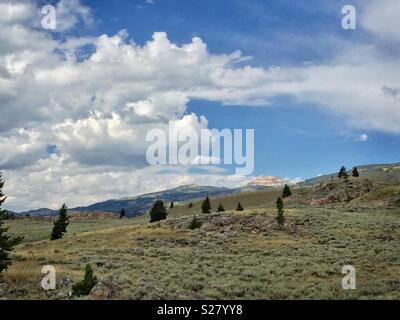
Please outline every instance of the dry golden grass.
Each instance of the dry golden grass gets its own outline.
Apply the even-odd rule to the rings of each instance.
[[[186,205],[174,208],[166,221],[152,224],[148,223],[148,216],[133,219],[117,220],[113,219],[73,221],[66,237],[56,241],[47,240],[52,226],[50,222],[23,220],[9,222],[12,234],[26,234],[26,240],[13,251],[14,263],[2,276],[8,288],[6,297],[12,299],[36,299],[65,298],[73,283],[82,278],[85,265],[91,264],[97,276],[118,286],[118,294],[113,298],[128,299],[153,299],[157,298],[174,299],[335,299],[400,299],[400,210],[364,209],[358,212],[349,212],[340,207],[320,208],[305,206],[293,206],[285,210],[286,222],[284,230],[279,231],[275,222],[275,210],[273,203],[277,195],[274,190],[270,195],[263,191],[256,194],[239,195],[211,200],[214,208],[221,202],[228,208],[233,208],[239,200],[245,208],[244,212],[229,211],[219,214],[200,215],[196,202],[194,210],[187,210]],[[58,287],[55,293],[46,293],[40,288],[41,267],[48,264],[55,266],[57,271]],[[355,265],[357,272],[357,290],[347,292],[341,288],[341,267],[346,264]],[[199,229],[189,230],[187,226],[195,213],[204,225]]]

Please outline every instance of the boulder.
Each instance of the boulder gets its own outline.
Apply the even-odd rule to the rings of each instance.
[[[115,285],[110,282],[103,281],[99,281],[92,289],[90,292],[90,296],[95,300],[107,300],[115,298],[119,290],[118,286]]]

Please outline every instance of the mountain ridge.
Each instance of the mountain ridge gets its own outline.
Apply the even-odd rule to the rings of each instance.
[[[129,217],[138,216],[147,213],[154,201],[159,198],[168,203],[172,201],[177,203],[192,200],[194,201],[208,196],[212,197],[235,194],[269,188],[279,187],[286,180],[271,176],[259,176],[254,179],[242,187],[234,188],[208,186],[204,186],[193,184],[188,184],[165,190],[143,194],[131,197],[125,197],[117,199],[110,199],[94,203],[87,206],[81,206],[69,209],[72,212],[80,213],[97,212],[104,212],[119,213],[123,207]],[[372,164],[357,166],[360,176],[371,179],[380,179],[386,181],[400,181],[400,162],[391,164]],[[310,186],[327,182],[336,177],[337,173],[332,173],[308,179],[298,184],[300,186]],[[57,214],[58,210],[44,208],[34,210],[30,210],[19,213],[18,215],[43,216],[53,216]],[[257,183],[257,181],[266,182],[273,180],[281,182],[277,184]],[[351,174],[351,170],[347,172]]]

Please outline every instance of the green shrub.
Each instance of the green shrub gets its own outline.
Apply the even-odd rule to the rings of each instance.
[[[210,201],[208,195],[205,200],[203,202],[201,206],[202,212],[203,213],[208,214],[206,213],[210,213],[211,209]]]
[[[66,229],[69,224],[69,217],[67,214],[67,207],[64,203],[61,208],[59,210],[59,216],[58,220],[54,221],[54,224],[50,240],[55,240],[60,239],[64,236],[62,235],[68,231]]]
[[[278,197],[276,202],[277,214],[276,218],[275,218],[278,224],[280,231],[284,225],[285,220],[284,213],[284,205],[282,199],[279,197]]]
[[[282,192],[282,198],[290,197],[292,194],[292,193],[288,185],[286,183],[285,185]]]
[[[151,219],[150,221],[151,223],[154,222],[162,220],[165,220],[167,216],[167,211],[162,200],[158,199],[157,199],[153,205],[151,209],[150,214]]]
[[[241,204],[240,201],[237,206],[236,211],[243,211],[244,209]]]
[[[196,229],[200,228],[202,225],[201,221],[200,221],[195,217],[197,216],[194,216],[189,226],[189,229],[193,230]]]
[[[97,278],[93,275],[93,271],[90,265],[88,263],[85,268],[85,272],[84,279],[74,284],[72,288],[73,292],[73,295],[77,296],[81,296],[88,295],[93,287],[97,284]]]
[[[0,174],[0,274],[3,270],[7,270],[8,266],[11,265],[11,257],[10,253],[14,248],[17,245],[22,241],[23,237],[17,237],[13,238],[7,233],[8,229],[3,227],[3,223],[4,217],[6,213],[4,210],[1,210],[1,205],[5,202],[6,198],[4,194],[2,193],[2,189],[5,183],[2,179],[1,171]]]

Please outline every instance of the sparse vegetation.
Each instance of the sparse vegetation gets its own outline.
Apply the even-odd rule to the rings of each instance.
[[[194,230],[200,228],[202,225],[201,221],[195,216],[194,216],[190,223],[189,228],[189,229]]]
[[[202,212],[202,213],[206,214],[210,213],[211,209],[210,200],[208,196],[207,196],[205,200],[203,202],[201,206]]]
[[[398,209],[366,209],[350,212],[340,207],[325,208],[299,205],[293,206],[285,205],[285,214],[290,215],[285,224],[285,232],[279,232],[275,222],[276,211],[275,207],[249,208],[238,214],[233,211],[202,216],[203,227],[194,232],[187,228],[194,216],[171,217],[160,224],[149,224],[146,217],[125,220],[113,219],[94,221],[71,221],[69,232],[61,241],[63,246],[61,251],[57,242],[37,241],[38,229],[51,229],[51,222],[30,220],[11,220],[7,222],[13,235],[26,234],[25,241],[13,251],[15,261],[3,276],[7,289],[3,292],[8,299],[49,299],[39,285],[37,279],[44,261],[55,263],[57,267],[57,279],[63,282],[67,279],[80,280],[82,271],[88,263],[96,267],[96,276],[120,287],[114,299],[306,299],[400,299],[400,294],[397,285],[400,272],[398,250],[400,231],[398,220]],[[340,282],[342,278],[341,269],[346,262],[369,271],[359,273],[357,279],[357,290],[342,290]],[[58,295],[67,299],[72,285],[57,286],[54,296]]]
[[[276,199],[282,194],[281,188],[210,198],[210,206],[217,207],[222,202],[226,211],[194,217],[203,202],[193,200],[193,210],[184,205],[175,207],[169,219],[155,224],[149,224],[147,215],[130,219],[71,220],[67,234],[58,242],[50,242],[47,237],[53,223],[47,219],[17,219],[4,221],[11,236],[26,235],[22,243],[12,251],[13,263],[2,275],[2,297],[9,299],[67,299],[74,282],[81,279],[81,272],[87,264],[96,267],[96,275],[103,281],[119,288],[111,299],[400,299],[397,280],[400,274],[398,249],[400,238],[400,230],[398,221],[400,188],[398,183],[383,184],[366,180],[364,170],[362,179],[350,179],[352,194],[343,180],[328,181],[312,187],[292,188],[293,196],[284,201],[284,232],[278,231]],[[58,284],[54,292],[44,292],[38,285],[38,277],[44,263],[56,264]],[[342,290],[340,282],[343,276],[341,271],[344,264],[362,266],[357,274],[357,290]],[[193,232],[188,228],[194,220],[203,224]],[[241,213],[235,211],[238,201],[246,206]],[[338,196],[339,201],[318,202],[332,196]],[[348,191],[349,201],[341,200],[347,197],[344,191]],[[91,295],[82,299],[95,298]]]
[[[157,199],[153,205],[150,211],[150,218],[151,216],[150,223],[159,221],[164,220],[167,218],[167,211],[162,200],[158,199]]]
[[[121,219],[125,217],[126,217],[126,213],[124,209],[125,208],[122,208],[120,214],[120,219]]]
[[[239,202],[236,208],[236,211],[243,211],[244,209],[241,204],[240,202]]]
[[[342,166],[339,171],[338,173],[338,177],[339,179],[343,178],[347,179],[345,178],[348,178],[348,176],[346,168],[343,166]]]
[[[85,270],[84,279],[80,281],[73,285],[72,289],[73,295],[78,296],[84,296],[88,295],[91,291],[91,290],[97,283],[97,279],[93,274],[93,270],[89,264],[87,264],[85,268]]]
[[[288,185],[286,183],[285,185],[282,192],[282,198],[286,198],[291,196],[292,194],[292,193]]]
[[[284,205],[282,200],[279,196],[276,202],[277,214],[276,218],[275,218],[278,224],[280,231],[283,227],[285,222],[284,211]]]
[[[10,266],[12,262],[11,258],[10,253],[14,248],[18,244],[22,241],[23,237],[11,237],[8,233],[8,228],[2,227],[4,222],[3,223],[5,212],[1,207],[7,198],[2,192],[5,183],[2,179],[2,175],[0,171],[0,273],[5,270]]]
[[[63,204],[61,208],[59,210],[59,215],[58,219],[54,222],[54,224],[50,240],[57,240],[62,238],[63,234],[67,232],[67,227],[69,224],[69,217],[67,214],[67,208],[66,204]]]

